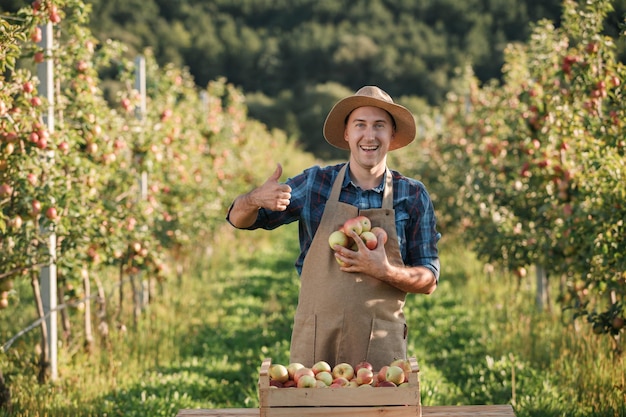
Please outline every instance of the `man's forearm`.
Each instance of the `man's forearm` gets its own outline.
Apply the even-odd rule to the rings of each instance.
[[[392,265],[388,264],[383,274],[377,277],[375,277],[407,293],[413,293],[430,294],[434,292],[437,286],[437,280],[433,272],[428,268],[421,266],[409,267]]]
[[[254,224],[258,215],[259,206],[253,203],[249,192],[236,198],[229,211],[227,218],[232,225],[237,228],[247,228]]]

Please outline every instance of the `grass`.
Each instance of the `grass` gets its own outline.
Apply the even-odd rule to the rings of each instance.
[[[182,280],[172,279],[164,284],[154,302],[144,311],[135,329],[129,314],[126,333],[111,327],[108,343],[99,343],[93,355],[82,352],[79,333],[72,346],[60,348],[60,381],[45,385],[37,385],[35,365],[39,332],[31,332],[0,357],[3,373],[12,390],[14,409],[0,416],[48,417],[57,416],[175,416],[181,408],[258,407],[256,386],[261,359],[270,356],[274,362],[287,363],[292,320],[297,301],[298,279],[293,266],[298,246],[296,225],[269,232],[242,232],[224,229],[215,246],[198,254]],[[622,357],[613,357],[608,340],[594,336],[584,324],[563,323],[560,314],[535,311],[532,280],[520,284],[505,272],[487,275],[480,264],[461,243],[443,240],[441,246],[443,268],[440,286],[432,296],[408,295],[406,313],[409,329],[409,351],[419,359],[421,371],[422,401],[425,405],[512,404],[518,417],[547,416],[626,416],[625,380],[626,368]],[[32,309],[25,299],[20,306],[3,311],[3,315],[19,315],[20,328],[3,318],[0,328],[4,340],[22,327]],[[77,311],[73,311],[75,330],[79,325]]]

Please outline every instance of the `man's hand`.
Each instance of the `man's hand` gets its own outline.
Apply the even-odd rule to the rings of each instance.
[[[384,238],[382,234],[377,234],[378,246],[372,250],[368,249],[363,241],[353,230],[348,235],[357,243],[357,252],[337,245],[334,248],[336,258],[342,262],[340,269],[345,272],[365,274],[395,287],[407,293],[416,293],[431,294],[437,288],[437,281],[432,271],[423,266],[399,266],[390,264],[384,247]]]
[[[232,225],[239,228],[245,228],[251,226],[256,220],[259,208],[263,208],[275,211],[285,211],[290,203],[291,195],[291,189],[290,185],[278,183],[282,173],[282,166],[278,163],[276,169],[272,174],[262,185],[246,194],[241,195],[235,199],[228,214],[228,218]]]
[[[276,169],[272,175],[267,179],[265,183],[250,193],[250,198],[254,206],[261,207],[274,211],[284,211],[290,203],[291,193],[291,189],[290,185],[278,183],[282,173],[282,166],[278,163]]]
[[[376,248],[372,250],[368,249],[364,242],[354,231],[350,231],[347,235],[356,242],[357,250],[355,251],[336,245],[335,248],[335,257],[341,261],[343,265],[339,268],[346,272],[356,272],[366,274],[378,279],[382,280],[386,273],[386,265],[388,265],[388,261],[384,246],[384,239],[382,235],[377,235],[378,243]]]

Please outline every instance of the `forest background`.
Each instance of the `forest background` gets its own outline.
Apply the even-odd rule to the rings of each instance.
[[[282,0],[270,1],[248,0],[87,0],[92,7],[91,30],[100,41],[115,39],[125,44],[131,57],[150,47],[159,65],[171,64],[188,68],[198,86],[204,88],[212,80],[223,77],[244,91],[250,117],[261,121],[270,128],[279,128],[302,143],[304,149],[323,159],[343,157],[342,153],[327,146],[321,139],[320,125],[329,109],[337,100],[368,84],[378,85],[415,112],[430,106],[442,104],[464,65],[471,65],[477,79],[483,82],[501,77],[504,49],[508,43],[526,41],[531,31],[530,24],[546,18],[560,25],[562,6],[561,0],[472,0],[402,1],[380,0]],[[609,14],[605,26],[607,35],[618,40],[619,23],[626,10],[626,0],[612,1],[614,10]],[[0,11],[14,12],[30,2],[26,0],[2,0]],[[622,37],[617,47],[618,60],[626,61],[626,46]],[[114,97],[116,86],[111,84],[108,95]]]

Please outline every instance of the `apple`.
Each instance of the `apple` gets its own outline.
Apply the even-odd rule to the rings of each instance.
[[[332,370],[332,374],[335,379],[342,377],[350,381],[354,376],[354,368],[348,363],[344,362],[338,364],[334,366]]]
[[[333,382],[334,379],[332,375],[329,371],[320,371],[322,372],[318,372],[315,376],[316,379],[323,382],[326,386],[330,386]]]
[[[377,237],[373,232],[369,231],[366,231],[361,233],[360,237],[363,241],[368,249],[373,250],[377,247],[378,243]]]
[[[299,383],[299,381],[302,377],[307,375],[310,376],[314,379],[315,375],[311,369],[306,367],[304,367],[297,369],[295,373],[293,379],[296,383]]]
[[[325,371],[329,373],[330,373],[332,369],[329,363],[325,361],[317,361],[311,368],[314,374],[316,375],[321,372]]]
[[[357,379],[351,379],[346,387],[347,388],[357,388],[359,387],[359,383],[355,380]]]
[[[411,366],[409,361],[405,359],[396,359],[389,365],[394,366],[398,366],[402,368],[404,372],[405,376],[405,378],[404,382],[408,381],[408,377],[409,375],[412,371]]]
[[[291,379],[290,379],[284,383],[283,386],[285,388],[293,388],[297,387],[297,385],[295,381]]]
[[[344,225],[343,226],[343,230],[346,235],[348,235],[350,231],[354,231],[359,236],[362,232],[362,225],[360,221],[356,216],[355,218],[351,218],[345,221]]]
[[[316,378],[315,384],[315,388],[324,388],[328,387],[324,381],[318,380]]]
[[[373,367],[372,364],[366,361],[360,361],[354,368],[355,372],[358,372],[359,369],[364,368],[368,369],[373,371]]]
[[[270,380],[270,384],[269,382],[270,387],[281,388],[285,387],[284,386],[282,382],[275,380]]]
[[[5,183],[0,185],[0,197],[7,197],[11,195],[13,191],[13,188],[8,184]]]
[[[378,381],[381,382],[386,380],[386,373],[389,366],[387,365],[386,365],[382,367],[381,368],[378,373],[377,376]]]
[[[41,203],[41,202],[35,199],[31,201],[32,210],[32,214],[36,216],[36,215],[40,213],[42,208]]]
[[[329,244],[332,250],[333,248],[334,250],[335,245],[339,245],[345,247],[347,246],[348,242],[348,238],[344,232],[340,230],[336,230],[329,235]]]
[[[347,379],[343,377],[337,377],[339,378],[334,378],[333,381],[329,387],[332,388],[341,388],[346,387],[349,383],[350,381]]]
[[[371,232],[375,234],[377,237],[382,236],[383,238],[383,244],[386,244],[388,237],[387,232],[381,227],[376,226],[371,229]]]
[[[380,381],[377,385],[377,387],[396,387],[398,386],[394,383],[390,381]]]
[[[373,382],[374,378],[374,374],[372,370],[364,367],[362,367],[357,371],[356,376],[356,382],[360,385],[366,384],[370,384]]]
[[[280,364],[271,364],[269,371],[270,381],[277,381],[281,383],[286,382],[289,378],[289,374],[287,369],[284,365]]]
[[[363,215],[360,215],[355,218],[361,223],[362,229],[362,233],[370,231],[372,227],[371,220],[367,217]]]
[[[298,388],[315,388],[316,386],[317,381],[313,375],[307,374],[303,374],[298,378],[297,385]],[[307,368],[303,368],[301,369],[305,369]]]
[[[395,365],[390,365],[387,369],[385,377],[385,381],[393,382],[396,386],[404,382],[405,377],[403,368]]]
[[[9,302],[7,298],[0,298],[0,310],[5,309],[9,306]]]
[[[296,371],[301,368],[304,368],[304,365],[300,363],[297,362],[293,362],[288,365],[287,368],[289,376],[289,378],[293,380]]]

